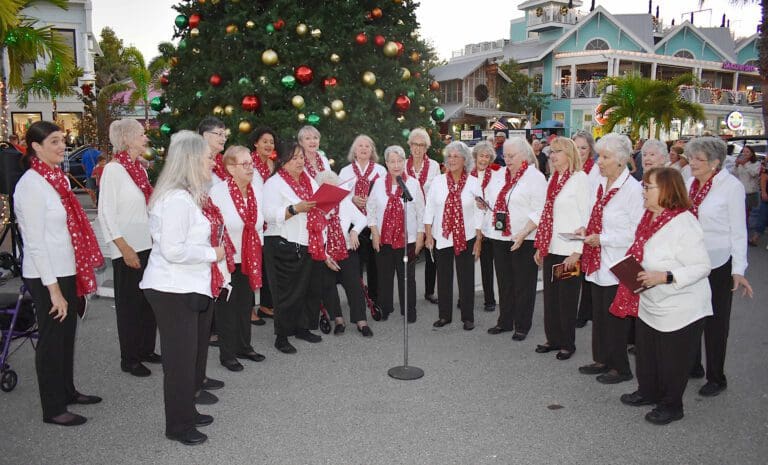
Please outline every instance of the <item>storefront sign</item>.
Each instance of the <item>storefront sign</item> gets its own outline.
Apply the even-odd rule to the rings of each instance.
[[[756,66],[743,64],[739,64],[728,62],[722,62],[722,69],[728,70],[748,72],[755,72],[759,69]]]
[[[727,115],[725,120],[726,124],[729,129],[734,131],[743,129],[744,123],[744,118],[741,112],[733,111]]]

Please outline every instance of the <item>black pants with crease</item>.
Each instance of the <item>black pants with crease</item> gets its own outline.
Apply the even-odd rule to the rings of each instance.
[[[617,317],[611,314],[609,310],[618,290],[618,285],[610,286],[600,286],[594,283],[588,282],[589,286],[582,292],[591,292],[591,300],[593,304],[592,351],[594,361],[607,365],[609,369],[614,369],[620,374],[631,374],[627,350],[627,336],[630,325],[630,319]]]
[[[290,336],[295,335],[297,330],[309,329],[312,321],[317,325],[319,305],[310,303],[309,292],[312,277],[313,263],[306,247],[289,241],[279,236],[269,236],[265,238],[264,250],[274,305],[274,331],[276,336]]]
[[[495,267],[499,291],[499,316],[497,322],[497,326],[506,330],[527,334],[531,329],[536,297],[536,292],[538,268],[533,258],[535,252],[533,240],[526,240],[520,248],[511,253],[512,241],[492,240]]]
[[[404,314],[405,308],[404,304],[406,295],[403,282],[404,274],[404,265],[403,260],[405,248],[393,249],[391,245],[382,244],[377,255],[379,286],[379,304],[382,312],[390,313],[394,311],[394,280],[396,276],[398,291],[400,313]],[[415,263],[414,259],[415,243],[410,243],[407,247],[409,258],[406,275],[407,285],[407,298],[409,318],[415,321],[416,315]]]
[[[562,350],[570,352],[575,351],[575,323],[581,285],[581,277],[579,276],[552,282],[552,266],[561,263],[568,257],[548,253],[543,262],[543,272],[544,288],[543,292],[544,302],[544,322],[546,337],[549,344]]]
[[[712,269],[708,278],[711,290],[713,315],[705,318],[703,331],[706,359],[706,379],[711,382],[722,384],[727,384],[724,368],[733,294],[732,263],[730,257],[727,262],[719,267]],[[701,365],[702,361],[701,346],[699,341],[695,355],[694,366]]]
[[[474,238],[466,242],[466,248],[459,255],[455,255],[453,246],[440,249],[434,248],[435,259],[437,267],[437,277],[439,318],[451,322],[454,305],[453,303],[454,269],[455,264],[459,295],[461,320],[474,322],[474,257],[472,253],[476,239]]]
[[[216,325],[219,337],[219,349],[220,361],[235,360],[237,354],[245,354],[253,351],[251,344],[251,329],[250,318],[254,297],[254,291],[250,288],[249,278],[242,273],[241,264],[237,264],[231,276],[231,289],[225,297],[223,290],[219,299],[214,303]]]
[[[141,289],[139,289],[139,283],[143,277],[151,250],[137,252],[141,267],[138,269],[130,268],[125,263],[124,258],[112,259],[114,283],[116,319],[122,361],[131,364],[140,362],[141,357],[154,353],[156,344],[157,327],[154,314],[150,305]]]

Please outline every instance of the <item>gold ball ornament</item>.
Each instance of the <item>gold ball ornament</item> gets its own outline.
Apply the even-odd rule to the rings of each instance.
[[[376,81],[376,77],[374,73],[370,71],[367,71],[363,73],[362,77],[362,81],[365,85],[370,87],[371,86],[375,85]]]
[[[404,23],[402,19],[401,19],[397,21],[397,25],[401,25],[400,26],[404,25]]]
[[[419,106],[419,111],[420,113],[424,113],[426,110],[427,109],[423,106]]]
[[[303,36],[308,32],[308,28],[306,25],[306,24],[301,23],[296,26],[296,32],[299,36]]]
[[[344,109],[344,105],[342,101],[343,100],[338,99],[331,101],[331,107],[333,111],[338,112]]]
[[[222,106],[218,105],[214,107],[212,111],[214,115],[220,115],[224,112],[224,108]]]
[[[406,81],[410,79],[411,78],[411,74],[409,70],[406,68],[401,68],[400,72],[401,74],[401,79],[404,81]]]
[[[197,28],[192,28],[190,31],[190,36],[194,38],[198,37],[200,33],[199,29]]]
[[[251,132],[252,128],[252,126],[250,122],[246,120],[244,120],[239,122],[238,129],[239,131],[244,134]]]
[[[180,114],[180,113],[179,109],[175,109],[172,111],[172,115],[175,116],[179,116]]]
[[[327,117],[331,116],[332,111],[331,108],[326,106],[327,107],[323,107],[322,112],[325,117]]]
[[[197,55],[198,54],[200,53],[200,49],[198,48],[193,48],[192,51],[192,53]]]
[[[246,28],[251,29],[255,28],[256,25],[254,21],[250,20],[248,20],[245,24]]]
[[[421,59],[421,55],[417,51],[413,51],[410,55],[410,58],[413,63],[419,63]]]
[[[303,109],[305,105],[305,101],[303,97],[299,95],[296,95],[292,97],[291,102],[292,106],[297,109]]]
[[[264,85],[268,85],[269,84],[269,80],[266,76],[262,75],[263,76],[259,76],[258,81],[259,79],[260,84]]]
[[[319,39],[322,35],[322,31],[318,28],[311,30],[311,36],[314,38]]]
[[[174,56],[170,58],[170,65],[173,67],[177,66],[179,62],[179,58],[176,56]]]
[[[398,49],[397,46],[394,41],[389,41],[384,45],[383,50],[384,55],[390,58],[396,57]]]
[[[342,110],[338,111],[337,110],[334,114],[335,118],[339,121],[342,121],[346,119],[347,115],[346,111]]]
[[[275,66],[278,62],[278,55],[273,49],[268,49],[262,53],[262,57],[261,58],[264,65],[270,66]]]
[[[306,116],[304,113],[300,113],[297,115],[297,119],[300,123],[304,123],[306,120]]]
[[[332,54],[331,54],[329,59],[330,59],[331,62],[336,64],[340,62],[341,58],[338,54],[334,53]]]
[[[226,105],[224,108],[224,114],[228,116],[233,114],[234,110],[234,106],[230,105]]]
[[[226,28],[225,30],[227,34],[233,34],[238,32],[238,28],[237,25],[233,24],[229,24]]]
[[[400,115],[397,119],[398,122],[402,124],[403,123],[406,121],[405,117],[402,115]]]
[[[378,88],[374,90],[374,92],[376,96],[379,100],[383,100],[385,95],[383,90],[379,88]]]

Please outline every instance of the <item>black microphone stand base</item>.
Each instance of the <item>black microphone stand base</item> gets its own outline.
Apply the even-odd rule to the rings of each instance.
[[[421,369],[416,367],[404,365],[391,368],[388,371],[388,375],[394,379],[403,380],[413,380],[421,378],[424,376],[424,371]]]

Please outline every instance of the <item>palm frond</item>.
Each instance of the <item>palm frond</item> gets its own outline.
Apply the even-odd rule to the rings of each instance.
[[[8,54],[9,70],[8,69],[9,78],[8,85],[11,90],[21,89],[23,79],[22,76],[24,64],[33,63],[40,57],[48,57],[51,62],[56,61],[65,69],[74,69],[73,50],[51,26],[35,27],[35,21],[29,18],[22,18],[18,27],[9,31],[8,35],[13,34],[17,40],[12,44],[7,44],[6,50]]]

